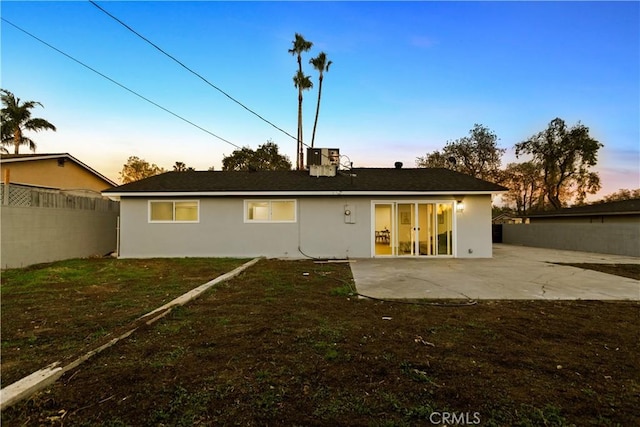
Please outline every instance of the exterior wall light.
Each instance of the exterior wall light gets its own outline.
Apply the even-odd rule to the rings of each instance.
[[[463,212],[464,208],[464,203],[460,200],[459,199],[456,203],[456,208],[457,212]]]

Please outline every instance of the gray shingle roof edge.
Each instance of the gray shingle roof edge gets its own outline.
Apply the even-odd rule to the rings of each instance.
[[[104,195],[142,196],[150,193],[163,195],[197,193],[213,195],[259,193],[322,194],[377,194],[386,192],[393,193],[449,193],[453,194],[472,193],[497,193],[508,191],[505,187],[450,170],[437,168],[391,169],[383,168],[357,168],[350,170],[341,170],[335,177],[312,177],[308,171],[211,171],[168,172],[104,191]]]

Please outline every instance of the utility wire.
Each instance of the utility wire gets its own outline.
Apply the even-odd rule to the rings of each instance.
[[[139,33],[131,27],[107,11],[92,0],[89,0],[90,3],[107,15],[119,23],[127,29],[139,37],[159,51],[171,59],[185,69],[206,83],[206,84],[215,89],[240,106],[257,117],[261,120],[288,136],[295,140],[298,139],[251,109],[212,83],[200,74],[195,71],[148,39]]]
[[[20,27],[1,16],[1,20],[27,35],[31,37],[50,48],[106,79],[129,92],[170,114],[183,121],[218,139],[239,149],[241,149],[241,147],[223,138],[204,128],[181,116],[127,87],[106,75],[57,48]]]

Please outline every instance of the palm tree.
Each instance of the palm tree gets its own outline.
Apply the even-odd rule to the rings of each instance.
[[[313,86],[310,76],[305,76],[302,71],[298,71],[294,77],[293,76],[294,86],[299,89],[298,106],[298,121],[299,125],[298,136],[298,155],[297,159],[298,171],[303,169],[304,160],[302,143],[303,139],[302,124],[302,106],[303,98],[302,91],[311,89]]]
[[[34,153],[36,148],[35,142],[28,137],[24,136],[23,131],[25,130],[37,132],[41,130],[51,130],[56,131],[56,127],[45,119],[39,118],[31,118],[31,110],[38,105],[43,106],[40,102],[34,101],[26,101],[22,103],[10,91],[4,89],[0,89],[3,107],[1,111],[1,124],[2,128],[1,137],[1,143],[4,145],[14,144],[14,153],[19,155],[19,145],[27,145]]]
[[[318,90],[318,99],[317,104],[314,124],[312,136],[311,146],[313,149],[315,139],[316,129],[320,107],[322,87],[324,72],[328,72],[332,61],[327,61],[326,52],[320,52],[316,58],[312,58],[309,62],[313,65],[314,69],[318,71],[319,74],[318,79],[319,83]]]
[[[302,134],[302,90],[309,89],[312,85],[305,88],[304,81],[304,75],[302,69],[302,61],[301,57],[302,53],[310,50],[314,43],[305,40],[301,34],[295,32],[295,37],[292,43],[292,48],[288,50],[289,53],[297,57],[298,67],[299,65],[298,72],[294,77],[294,84],[297,89],[298,87],[299,95],[298,122],[297,145],[297,169],[300,170],[303,168],[303,154],[302,147],[303,143]],[[303,84],[298,85],[298,81]]]

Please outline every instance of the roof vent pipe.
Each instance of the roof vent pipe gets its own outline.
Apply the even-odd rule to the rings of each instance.
[[[396,169],[401,169],[403,165],[403,163],[401,162],[395,162],[394,166],[395,166]]]

